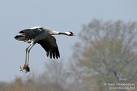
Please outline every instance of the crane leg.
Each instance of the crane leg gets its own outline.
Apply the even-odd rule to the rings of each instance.
[[[28,54],[27,50],[28,52],[28,47],[26,48],[25,59],[25,65],[27,65]]]
[[[27,73],[28,72],[30,71],[29,64],[29,55],[30,51],[35,44],[35,42],[33,40],[27,48],[26,47],[25,59],[25,63],[23,67],[20,66],[20,71],[24,71],[24,69]]]
[[[25,61],[25,65],[29,65],[29,54],[31,49],[35,44],[36,43],[32,42],[31,43],[26,49]]]

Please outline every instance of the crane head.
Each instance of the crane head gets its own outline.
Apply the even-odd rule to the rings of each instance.
[[[70,32],[64,32],[69,36],[75,36],[75,34],[73,32],[69,31]]]

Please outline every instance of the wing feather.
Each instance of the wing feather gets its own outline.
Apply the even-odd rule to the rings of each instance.
[[[60,55],[56,41],[56,39],[52,36],[49,35],[47,38],[40,40],[37,42],[39,44],[44,48],[47,53],[47,58],[49,56],[51,58],[55,58],[53,59],[57,58],[57,60],[60,56]]]

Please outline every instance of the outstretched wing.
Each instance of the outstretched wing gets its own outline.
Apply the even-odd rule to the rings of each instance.
[[[37,42],[39,44],[44,48],[47,53],[47,56],[50,56],[50,58],[55,58],[53,59],[57,58],[57,60],[60,56],[60,55],[56,41],[56,39],[52,36],[49,35],[47,38],[40,40]]]

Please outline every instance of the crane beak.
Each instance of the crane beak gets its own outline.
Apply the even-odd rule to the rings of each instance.
[[[73,36],[78,36],[75,34],[73,34]]]

